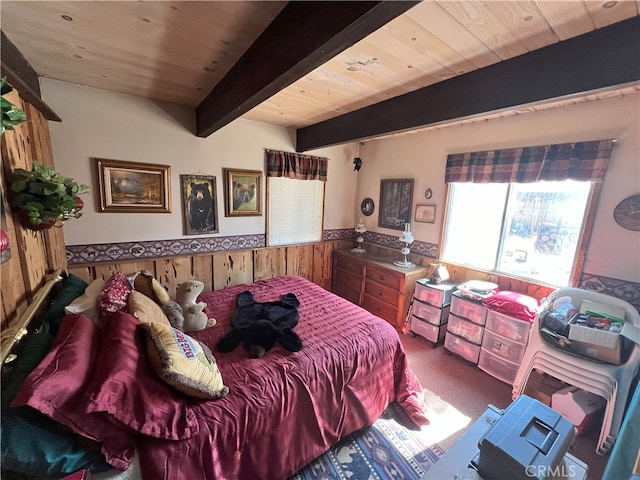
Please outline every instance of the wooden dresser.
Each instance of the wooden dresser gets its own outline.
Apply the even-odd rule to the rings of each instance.
[[[393,259],[367,253],[363,254],[354,253],[349,250],[336,250],[333,257],[333,292],[386,320],[399,330],[406,317],[417,279],[425,277],[428,268],[418,266],[410,268],[397,267],[393,265]]]

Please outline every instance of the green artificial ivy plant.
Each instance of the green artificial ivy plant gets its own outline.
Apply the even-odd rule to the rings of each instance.
[[[44,222],[54,222],[66,220],[72,218],[78,218],[82,215],[83,201],[78,195],[91,191],[88,185],[79,184],[74,180],[64,176],[47,166],[33,161],[33,169],[29,171],[19,168],[14,171],[11,178],[10,191],[10,203],[13,208],[23,210],[27,216],[32,226],[37,227]]]
[[[18,108],[3,96],[14,90],[6,81],[5,77],[0,78],[0,79],[0,85],[2,117],[2,123],[0,129],[0,135],[4,134],[5,130],[13,130],[13,127],[26,121],[26,115],[24,111]]]

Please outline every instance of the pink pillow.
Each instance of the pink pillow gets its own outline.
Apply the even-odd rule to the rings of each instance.
[[[98,308],[101,321],[104,322],[114,312],[126,309],[128,296],[132,289],[130,282],[123,273],[117,272],[108,280],[106,285],[98,297]]]
[[[539,301],[532,297],[512,291],[501,291],[493,295],[483,299],[482,303],[489,309],[523,320],[532,322],[541,307]]]
[[[86,414],[83,399],[85,389],[93,376],[99,349],[99,330],[89,318],[83,315],[72,314],[65,316],[51,350],[34,371],[27,377],[11,405],[16,407],[27,405],[39,411],[78,434],[101,444],[101,449],[108,463],[117,468],[124,470],[128,468],[132,461],[134,453],[134,437],[125,429],[118,426],[101,414]]]
[[[152,437],[175,440],[186,439],[198,433],[199,429],[196,417],[188,405],[188,398],[167,386],[154,372],[146,355],[144,337],[137,330],[139,320],[129,313],[119,311],[112,314],[108,320],[103,331],[100,349],[93,378],[86,390],[84,401],[87,412],[102,412],[109,417],[135,431]]]

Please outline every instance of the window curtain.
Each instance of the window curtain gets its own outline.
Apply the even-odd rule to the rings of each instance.
[[[283,177],[301,180],[314,180],[327,181],[328,158],[318,157],[289,152],[266,150],[267,156],[267,176],[272,177]]]
[[[602,182],[606,173],[613,144],[612,140],[592,141],[517,148],[448,155],[447,160],[445,178],[446,183],[458,182],[489,183],[528,183],[542,181],[555,181],[572,180]]]

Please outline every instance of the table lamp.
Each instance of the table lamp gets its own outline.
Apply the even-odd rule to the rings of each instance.
[[[366,232],[366,229],[363,222],[363,218],[361,217],[360,216],[360,221],[357,225],[355,229],[355,231],[358,235],[359,236],[355,239],[358,244],[357,248],[355,248],[351,249],[352,252],[357,253],[366,253],[366,249],[362,248],[362,244],[364,240],[362,236],[362,234]]]
[[[410,252],[409,245],[414,242],[414,238],[410,230],[410,224],[405,222],[405,229],[399,238],[400,241],[406,245],[399,251],[403,254],[404,258],[405,259],[396,261],[393,264],[400,267],[410,268],[415,266],[414,263],[407,260],[407,256]]]

